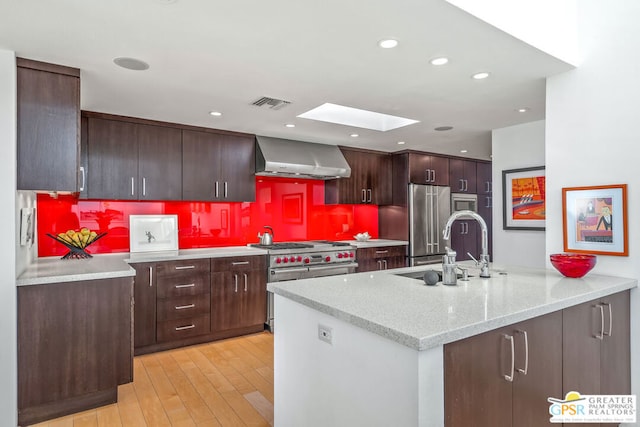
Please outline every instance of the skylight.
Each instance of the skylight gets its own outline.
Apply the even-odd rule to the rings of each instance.
[[[401,117],[384,114],[340,105],[330,103],[326,103],[299,115],[297,117],[343,125],[380,131],[387,131],[413,124],[418,123],[419,121]]]

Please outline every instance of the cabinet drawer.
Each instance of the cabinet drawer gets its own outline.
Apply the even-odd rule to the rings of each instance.
[[[210,312],[210,295],[207,293],[193,296],[187,296],[157,300],[157,317],[158,321],[162,321],[174,319],[179,319],[207,314]]]
[[[211,260],[211,271],[216,272],[227,271],[231,270],[235,271],[254,270],[266,269],[266,256],[246,256],[244,257],[233,257],[215,258]]]
[[[389,246],[387,247],[383,247],[363,248],[357,249],[357,259],[361,258],[375,258],[373,259],[381,258],[398,257],[402,257],[406,255],[406,246]]]
[[[208,294],[210,291],[209,274],[191,274],[175,277],[158,277],[157,282],[157,298],[167,298],[191,295]]]
[[[203,334],[209,333],[210,329],[210,317],[207,313],[207,315],[198,316],[180,319],[176,319],[158,322],[157,327],[157,341],[160,342],[177,340]]]
[[[193,260],[181,260],[161,262],[157,264],[157,276],[160,277],[173,276],[187,274],[208,273],[210,270],[210,263],[209,259],[197,259]]]

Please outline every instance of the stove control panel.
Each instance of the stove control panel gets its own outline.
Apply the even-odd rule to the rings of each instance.
[[[270,255],[270,267],[274,268],[278,268],[319,264],[329,264],[349,262],[355,261],[355,249],[346,250],[341,250],[316,252],[300,254],[294,254]]]

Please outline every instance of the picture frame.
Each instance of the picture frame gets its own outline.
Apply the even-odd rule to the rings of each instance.
[[[544,231],[546,226],[546,217],[545,166],[536,166],[502,171],[503,225],[503,230],[531,230]]]
[[[130,252],[134,253],[143,252],[174,251],[178,251],[178,236],[177,215],[129,215],[130,227]]]
[[[584,253],[617,256],[628,256],[627,194],[627,184],[622,184],[584,187],[570,187],[562,189],[562,198],[564,246],[564,252]]]

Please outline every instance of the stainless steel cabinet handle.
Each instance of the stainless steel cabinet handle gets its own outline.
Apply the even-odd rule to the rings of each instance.
[[[378,266],[378,270],[381,270],[382,269],[382,265],[380,260],[377,261]]]
[[[487,193],[491,192],[490,185],[490,181],[485,181],[486,187],[486,191]]]
[[[367,198],[367,202],[370,203],[372,202],[372,191],[371,189],[367,189],[367,194],[368,194]]]
[[[609,312],[609,325],[608,332],[604,332],[604,335],[611,336],[612,334],[612,307],[611,303],[604,303],[602,304],[608,306]]]
[[[190,304],[186,305],[180,306],[175,306],[175,310],[180,310],[194,308],[195,306],[195,304]]]
[[[190,288],[195,287],[195,283],[189,283],[191,284],[187,284],[175,285],[176,290],[177,289],[186,288]]]
[[[134,177],[131,177],[131,195],[133,196],[135,194],[134,191]]]
[[[235,288],[235,293],[239,292],[238,291],[238,278],[237,274],[234,274]]]
[[[143,177],[142,182],[142,190],[143,196],[146,196],[146,179],[147,178]]]
[[[196,325],[192,324],[191,325],[179,327],[176,327],[175,330],[178,331],[186,330],[195,328],[195,326]]]
[[[463,179],[459,179],[459,191],[464,191],[464,181]]]
[[[152,287],[153,281],[152,282],[153,276],[153,267],[151,266],[149,266],[149,287]]]
[[[431,170],[429,169],[425,169],[425,182],[430,182],[431,178]]]
[[[598,307],[600,312],[600,318],[601,324],[600,333],[595,335],[595,338],[602,340],[603,340],[604,336],[604,327],[605,329],[604,320],[604,306],[601,304],[599,304],[595,307]]]
[[[504,375],[504,379],[509,382],[513,382],[514,376],[515,360],[515,356],[514,341],[513,336],[505,334],[504,333],[503,337],[508,340],[510,341],[511,355],[511,362],[510,375]]]
[[[215,181],[215,193],[214,197],[217,198],[219,197],[219,182],[217,181]]]
[[[243,261],[239,262],[232,262],[233,267],[234,266],[243,265],[248,265],[249,263],[249,261]]]
[[[81,192],[85,190],[85,185],[86,181],[85,170],[84,166],[80,166],[79,170],[80,170],[82,180],[80,181],[82,182],[80,186],[79,191]]]
[[[246,273],[242,274],[244,275],[244,291],[247,292],[248,290],[248,277]]]
[[[195,267],[195,265],[187,265],[185,266],[175,266],[175,270],[179,270],[194,269]]]
[[[378,254],[385,254],[389,252],[388,250],[376,250],[375,253]]]
[[[431,170],[432,174],[432,182],[436,182],[436,170]]]
[[[387,260],[382,260],[384,267],[385,271],[388,267]]]
[[[465,192],[468,191],[468,181],[466,178],[464,181],[464,190]]]
[[[485,206],[486,208],[490,208],[491,206],[491,197],[487,196],[486,197],[486,202]]]
[[[528,369],[529,357],[528,336],[526,331],[522,330],[518,330],[515,332],[522,334],[523,334],[524,338],[525,350],[525,365],[523,369],[519,368],[518,372],[522,373],[527,376]]]
[[[366,190],[364,189],[362,189],[362,203],[366,203]]]
[[[228,192],[228,184],[225,180],[224,185],[224,198],[227,198]]]

